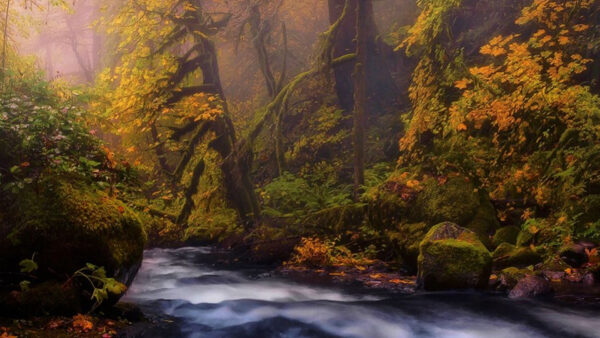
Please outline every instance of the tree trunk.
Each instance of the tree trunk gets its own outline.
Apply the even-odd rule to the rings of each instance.
[[[389,70],[389,61],[382,51],[383,48],[391,48],[377,41],[378,32],[374,18],[372,1],[360,0],[349,0],[348,13],[342,22],[334,43],[334,58],[352,53],[356,50],[357,8],[360,3],[365,2],[364,9],[361,13],[364,17],[364,21],[368,60],[365,67],[367,90],[368,113],[380,112],[386,107],[390,106],[399,92]],[[352,74],[354,67],[354,63],[349,63],[334,69],[335,81],[335,86],[340,105],[346,111],[352,111],[354,104],[354,92]],[[347,0],[328,0],[330,23],[334,23],[340,16]]]
[[[216,139],[212,141],[210,145],[214,150],[218,152],[223,159],[221,166],[224,182],[226,195],[231,207],[237,210],[241,220],[250,227],[260,215],[260,210],[258,202],[250,176],[253,155],[249,148],[244,144],[238,144],[233,123],[230,118],[226,103],[224,105],[224,113],[221,118],[214,121],[214,131],[216,135]],[[220,78],[216,49],[213,42],[208,40],[204,40],[204,49],[211,56],[201,67],[204,76],[204,84],[209,84],[213,85],[223,101],[226,101]]]
[[[364,162],[365,126],[365,115],[367,96],[366,74],[365,67],[368,62],[367,47],[368,31],[366,11],[373,6],[369,0],[359,0],[356,9],[356,13],[354,17],[356,18],[356,58],[353,77],[354,91],[354,121],[353,132],[354,154],[354,200],[358,201],[361,188],[364,184]]]

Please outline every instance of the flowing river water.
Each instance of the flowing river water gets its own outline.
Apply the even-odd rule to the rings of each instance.
[[[147,314],[163,324],[158,328],[146,330],[142,335],[148,337],[362,337],[370,338],[391,337],[600,337],[600,306],[592,304],[569,304],[535,301],[512,301],[501,295],[470,292],[400,294],[346,288],[338,286],[301,283],[284,277],[272,276],[268,271],[250,267],[232,269],[220,268],[214,261],[213,249],[207,247],[173,249],[153,249],[145,252],[143,265],[123,300],[137,305]]]

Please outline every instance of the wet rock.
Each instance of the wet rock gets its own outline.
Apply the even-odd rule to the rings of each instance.
[[[592,285],[596,283],[596,279],[593,273],[587,273],[583,276],[582,281],[582,283],[586,285]]]
[[[492,261],[490,253],[478,238],[474,232],[449,222],[444,222],[435,226],[429,231],[420,245],[420,254],[418,260],[418,286],[426,290],[440,290],[474,288],[484,288],[488,285]]]
[[[525,277],[519,280],[513,289],[509,292],[509,298],[514,299],[526,298],[533,297],[538,297],[550,295],[553,291],[552,287],[549,281],[544,278],[540,276],[530,275],[526,275]]]
[[[529,247],[520,247],[516,248],[508,243],[503,243],[493,252],[493,262],[495,268],[500,269],[511,266],[520,267],[526,267],[531,265],[535,265],[542,262],[542,257],[535,251]]]
[[[554,281],[558,281],[565,277],[566,273],[563,271],[554,271],[546,270],[542,272],[543,275],[550,280]]]
[[[559,252],[559,255],[563,261],[573,267],[577,268],[583,265],[588,262],[588,256],[586,252],[586,247],[583,245],[578,243],[576,244],[568,244],[562,247]]]
[[[518,281],[525,277],[527,274],[531,274],[531,271],[522,269],[519,269],[515,267],[510,267],[501,271],[499,275],[499,284],[496,288],[501,291],[507,290],[511,290],[517,285]]]
[[[564,279],[570,282],[575,283],[580,283],[582,282],[584,278],[584,274],[582,272],[578,271],[573,271],[565,276]]]

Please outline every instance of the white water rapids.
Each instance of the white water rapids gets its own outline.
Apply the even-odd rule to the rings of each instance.
[[[600,321],[598,308],[573,308],[551,303],[527,301],[512,301],[500,296],[477,293],[427,293],[412,295],[404,295],[389,293],[368,293],[329,286],[309,285],[278,277],[262,276],[257,271],[216,269],[203,258],[210,253],[211,248],[156,249],[146,251],[143,264],[135,280],[123,300],[137,304],[147,313],[174,319],[167,331],[143,334],[150,337],[350,337],[380,338],[397,337],[456,337],[460,338],[483,337],[600,337]]]

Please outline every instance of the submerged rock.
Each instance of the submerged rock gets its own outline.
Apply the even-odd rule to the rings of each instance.
[[[553,291],[552,287],[550,282],[544,278],[540,276],[532,275],[526,275],[525,277],[519,280],[513,289],[509,292],[509,298],[515,299],[524,298],[545,296],[550,295]]]
[[[449,222],[444,222],[435,226],[429,231],[420,245],[420,252],[418,260],[418,285],[426,290],[439,290],[473,288],[483,289],[487,286],[491,271],[492,261],[490,253],[477,237],[476,233]]]

